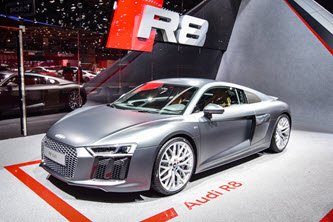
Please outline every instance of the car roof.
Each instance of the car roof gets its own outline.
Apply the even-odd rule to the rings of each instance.
[[[209,79],[197,78],[165,78],[167,79],[162,79],[150,81],[153,82],[162,82],[166,84],[184,85],[188,86],[192,86],[199,87],[199,88],[207,84],[212,82],[216,82],[216,80]]]
[[[201,88],[205,86],[210,87],[223,86],[236,88],[250,92],[255,94],[261,98],[263,100],[269,99],[269,96],[265,94],[254,89],[233,83],[220,81],[210,79],[196,78],[167,78],[165,79],[153,80],[152,83],[154,82],[159,83],[164,82],[162,83],[180,85],[191,86]]]
[[[73,83],[73,82],[63,79],[56,77],[45,75],[41,74],[33,73],[26,72],[25,75],[36,76],[41,77],[45,77],[57,80],[59,83],[64,84],[69,83]],[[17,72],[5,71],[4,72],[0,72],[0,73],[9,74],[11,75],[9,76],[4,80],[0,83],[2,83],[6,81],[8,79],[14,76],[17,76],[18,74]]]
[[[57,77],[47,75],[34,73],[25,73],[25,75],[29,75],[41,77],[46,77],[52,79],[54,79],[63,84],[66,83],[73,83],[73,82]]]

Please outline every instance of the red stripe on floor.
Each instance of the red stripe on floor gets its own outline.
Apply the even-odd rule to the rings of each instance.
[[[5,167],[5,168],[10,167],[16,167],[17,168],[27,166],[41,163],[41,160],[35,160],[33,161],[27,162],[13,165]]]
[[[305,20],[290,4],[288,1],[289,0],[284,0],[286,3],[291,9],[308,28],[317,38],[328,50],[333,56],[333,50],[320,36]]]
[[[333,208],[325,217],[320,220],[320,222],[332,222],[333,220]]]
[[[167,221],[178,216],[178,215],[174,208],[171,208],[167,210],[153,216],[142,221],[140,222],[162,222]]]
[[[29,175],[23,171],[20,167],[36,164],[40,163],[42,161],[38,160],[37,161],[33,161],[25,163],[9,166],[4,167],[18,179],[28,187],[56,210],[68,220],[71,221],[90,221],[90,220],[55,194],[51,191],[45,187]]]

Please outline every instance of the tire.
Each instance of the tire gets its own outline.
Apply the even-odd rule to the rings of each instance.
[[[180,137],[176,137],[171,139],[164,144],[160,150],[155,161],[153,172],[152,185],[153,190],[161,194],[166,196],[175,194],[179,192],[185,188],[193,173],[195,164],[195,156],[192,145],[189,141],[184,138]]]
[[[276,153],[282,152],[286,147],[289,141],[291,128],[290,119],[286,114],[283,114],[279,116],[276,122],[276,123],[272,137],[271,142],[270,150]]]
[[[71,111],[76,110],[74,109],[78,108],[82,107],[83,103],[83,99],[81,94],[80,94],[78,90],[74,90],[72,91],[68,94],[67,103],[67,108]]]

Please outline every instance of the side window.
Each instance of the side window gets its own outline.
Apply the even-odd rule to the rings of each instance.
[[[36,76],[30,75],[25,75],[25,84],[28,85],[54,85],[59,84],[59,82],[51,78],[45,77]]]
[[[36,84],[43,85],[47,84],[46,83],[46,78],[44,77],[35,77],[36,81]]]
[[[236,91],[234,88],[227,88],[225,93],[227,94],[227,99],[225,104],[227,104],[223,107],[229,107],[227,106],[235,105],[239,104],[239,103]]]
[[[238,95],[240,103],[241,104],[247,104],[248,103],[244,90],[238,89],[237,90]]]
[[[25,75],[25,84],[28,85],[44,85],[46,84],[46,80],[45,77],[36,76],[32,75]]]
[[[7,85],[10,86],[8,85],[14,86],[14,87],[19,85],[19,80],[17,76],[13,76],[15,77],[11,77],[5,85]]]
[[[25,75],[24,79],[25,85],[34,85],[38,84],[38,79],[33,76],[27,75]]]
[[[193,112],[199,112],[203,110],[205,106],[211,103],[219,105],[223,107],[228,107],[232,105],[239,104],[236,92],[236,90],[232,88],[226,87],[222,87],[224,88],[214,88],[209,90],[204,93],[198,102]]]
[[[253,93],[246,91],[245,90],[245,94],[247,98],[248,103],[256,103],[261,102],[261,100],[258,96]]]

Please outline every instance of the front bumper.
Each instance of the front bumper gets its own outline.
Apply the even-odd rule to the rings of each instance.
[[[94,156],[85,148],[78,148],[70,147],[53,140],[50,142],[55,143],[50,147],[58,152],[66,154],[66,166],[63,166],[51,160],[43,155],[43,144],[42,147],[42,162],[40,166],[53,176],[58,179],[65,182],[70,185],[99,189],[108,192],[133,192],[149,190],[151,181],[152,168],[154,164],[154,159],[156,147],[140,148],[135,150],[134,154],[130,156],[129,155],[113,157],[98,157]]]

